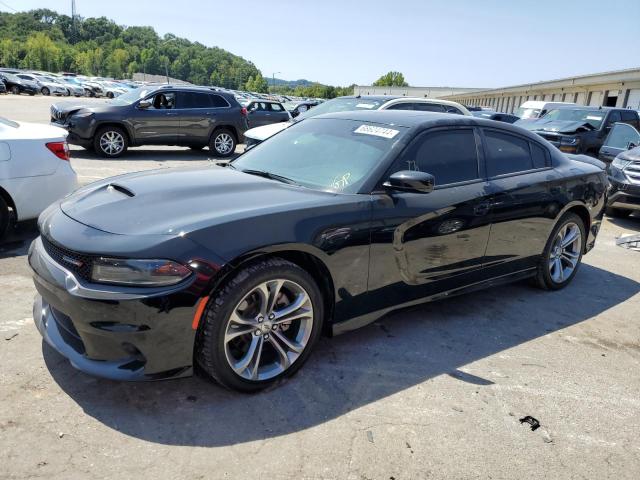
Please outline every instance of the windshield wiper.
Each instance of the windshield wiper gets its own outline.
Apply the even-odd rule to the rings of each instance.
[[[279,181],[283,183],[291,184],[295,185],[299,185],[298,183],[291,179],[280,175],[265,171],[260,170],[248,169],[240,170],[244,173],[254,175],[273,180]]]

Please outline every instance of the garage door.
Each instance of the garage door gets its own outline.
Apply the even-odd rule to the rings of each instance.
[[[629,96],[627,102],[627,107],[634,109],[640,109],[640,89],[631,89],[629,92]]]
[[[586,100],[585,93],[583,92],[579,92],[578,95],[577,99],[575,103],[579,105],[585,105]]]
[[[591,99],[589,103],[589,106],[601,106],[602,104],[602,92],[600,91],[595,91],[591,93]]]

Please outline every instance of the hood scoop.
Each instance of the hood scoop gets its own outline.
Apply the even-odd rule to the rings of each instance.
[[[116,183],[111,183],[106,186],[106,191],[109,193],[116,191],[121,193],[129,197],[134,197],[135,193],[131,190],[124,186]]]

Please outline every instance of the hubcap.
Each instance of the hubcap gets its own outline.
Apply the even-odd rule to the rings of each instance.
[[[227,322],[224,338],[224,344],[226,359],[233,370],[242,377],[249,380],[267,380],[284,372],[300,357],[307,345],[313,328],[313,305],[307,292],[298,284],[292,281],[283,279],[275,279],[260,284],[251,290],[235,307]]]
[[[223,133],[217,136],[214,141],[214,147],[217,152],[221,154],[225,154],[230,152],[233,145],[233,139],[229,134]]]
[[[106,131],[100,138],[100,146],[103,151],[109,155],[115,155],[119,153],[123,150],[124,146],[124,139],[122,135],[118,132],[114,131]]]
[[[582,246],[580,228],[575,223],[571,222],[563,226],[559,231],[550,252],[549,264],[548,264],[550,276],[554,282],[561,283],[567,279],[573,272],[577,266],[580,255],[580,250]]]

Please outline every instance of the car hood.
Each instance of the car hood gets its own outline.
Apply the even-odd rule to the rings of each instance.
[[[54,103],[51,107],[52,111],[56,111],[60,116],[66,116],[80,110],[85,110],[95,112],[95,113],[100,112],[113,110],[115,108],[121,108],[121,105],[117,106],[110,103],[110,100],[101,100],[103,101],[89,103],[80,101],[70,101]]]
[[[184,235],[200,228],[278,212],[287,212],[295,208],[311,207],[324,204],[338,194],[313,190],[251,175],[232,169],[233,168],[201,167],[164,169],[118,176],[91,184],[79,190],[61,202],[61,209],[66,215],[83,224],[109,233],[128,235]]]
[[[621,152],[618,156],[620,159],[625,160],[636,162],[640,162],[640,147],[635,147],[635,148]]]
[[[548,132],[569,134],[587,131],[596,130],[590,123],[581,121],[546,120],[542,118],[532,122],[528,122],[518,123],[518,126],[520,126],[531,131],[541,131]]]
[[[295,122],[278,122],[250,129],[245,132],[244,136],[255,140],[262,141],[291,126]]]

